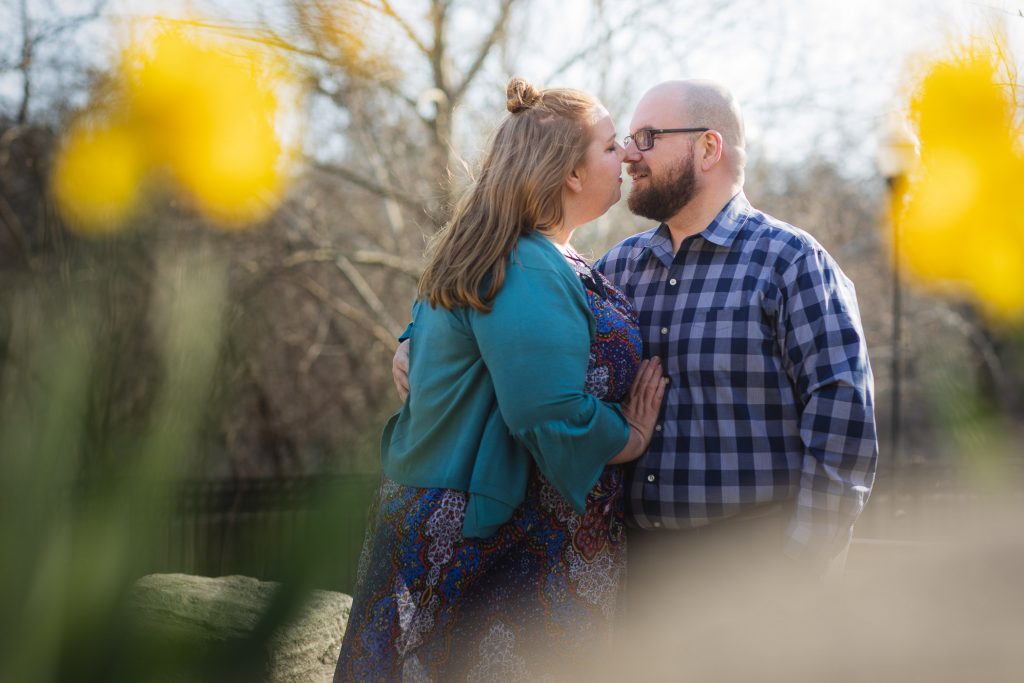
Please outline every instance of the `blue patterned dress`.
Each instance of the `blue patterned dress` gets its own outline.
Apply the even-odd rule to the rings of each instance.
[[[578,515],[534,466],[523,505],[491,538],[481,539],[461,536],[468,494],[450,489],[409,487],[384,479],[370,522],[360,561],[354,598],[334,681],[527,681],[586,657],[593,648],[608,644],[624,573],[623,474],[620,466],[608,466],[588,496],[584,514]],[[626,298],[573,252],[566,258],[582,280],[597,324],[586,381],[586,391],[605,401],[622,400],[635,375],[643,352],[637,318]]]

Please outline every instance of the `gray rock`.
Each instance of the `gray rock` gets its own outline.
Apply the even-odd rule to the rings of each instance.
[[[144,626],[214,642],[247,638],[257,625],[278,584],[243,576],[212,578],[180,574],[155,574],[139,578],[132,590],[132,602]],[[352,602],[351,596],[331,591],[313,591],[298,618],[275,634],[269,645],[267,680],[272,683],[314,683],[331,681]]]

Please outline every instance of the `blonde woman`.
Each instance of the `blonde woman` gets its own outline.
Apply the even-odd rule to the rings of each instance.
[[[400,412],[389,421],[382,438],[383,485],[367,538],[335,680],[502,680],[543,671],[555,657],[561,666],[607,640],[624,566],[622,474],[618,465],[638,458],[647,446],[665,392],[658,359],[644,360],[636,317],[626,300],[568,244],[575,229],[605,213],[619,198],[624,154],[607,111],[589,94],[569,89],[538,89],[518,78],[507,84],[507,115],[492,136],[474,183],[465,192],[450,223],[431,244],[409,335],[411,391]]]

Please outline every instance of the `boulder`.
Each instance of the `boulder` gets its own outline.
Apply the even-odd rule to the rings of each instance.
[[[244,639],[252,634],[279,584],[243,576],[212,578],[181,574],[154,574],[140,578],[133,587],[132,602],[144,626],[212,643]],[[298,618],[281,628],[269,642],[267,681],[274,683],[327,683],[331,681],[353,598],[340,592],[312,591]]]

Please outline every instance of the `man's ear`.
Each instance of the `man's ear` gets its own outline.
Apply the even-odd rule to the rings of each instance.
[[[582,168],[576,168],[566,177],[565,184],[568,190],[572,192],[578,193],[582,191],[582,184],[585,174]]]
[[[706,172],[716,165],[722,158],[724,141],[720,133],[711,129],[705,133],[702,137],[698,147],[701,169]]]

